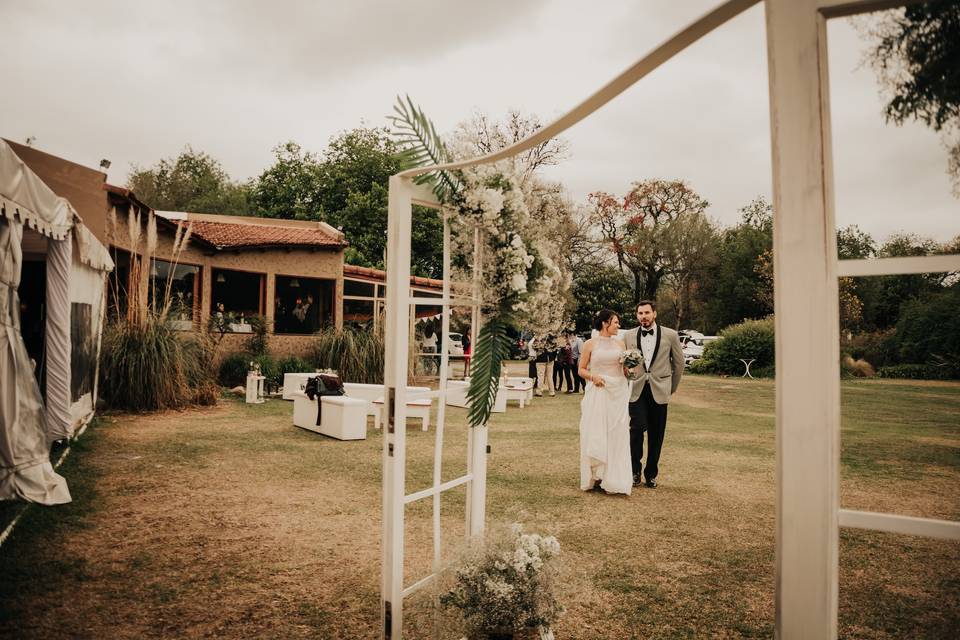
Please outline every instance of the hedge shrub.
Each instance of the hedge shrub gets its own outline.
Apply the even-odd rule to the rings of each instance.
[[[691,367],[694,372],[730,375],[741,375],[744,371],[744,365],[741,359],[753,359],[750,372],[755,376],[766,373],[768,368],[774,366],[774,321],[771,317],[760,320],[747,320],[738,324],[728,326],[719,333],[722,339],[707,343],[702,358]]]
[[[878,368],[877,375],[883,378],[910,379],[947,380],[960,379],[960,367],[954,366],[940,366],[929,364],[901,364],[892,366]]]
[[[247,373],[249,369],[249,363],[253,359],[250,353],[242,352],[234,352],[225,356],[220,362],[218,380],[222,386],[233,387],[245,385]]]

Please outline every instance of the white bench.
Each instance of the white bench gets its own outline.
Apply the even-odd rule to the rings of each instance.
[[[451,380],[447,380],[446,405],[464,408],[469,407],[467,396],[470,382],[469,378],[463,381]],[[493,407],[491,411],[495,413],[505,412],[508,398],[508,388],[501,383]]]
[[[430,422],[430,413],[432,405],[432,399],[425,398],[409,400],[406,404],[407,419],[415,418],[421,419],[421,425],[422,431],[428,431]],[[381,423],[386,421],[386,409],[382,396],[373,401],[373,405],[375,409],[375,428],[380,429]]]
[[[507,401],[515,400],[519,402],[519,407],[522,408],[527,404],[531,403],[534,397],[533,390],[533,379],[528,377],[508,377],[506,380],[506,389]]]
[[[351,440],[366,439],[367,416],[370,403],[364,400],[342,396],[324,396],[320,398],[322,405],[321,424],[317,425],[318,404],[316,400],[310,400],[303,392],[293,395],[294,406],[293,421],[296,426],[341,440]]]
[[[366,400],[370,403],[368,411],[374,418],[375,428],[379,429],[382,422],[386,420],[385,409],[383,405],[383,398],[384,384],[356,383],[346,382],[343,386],[347,396]],[[408,418],[419,418],[422,422],[422,430],[426,431],[429,427],[432,399],[423,398],[408,400],[407,407]],[[409,386],[405,388],[408,394],[431,391],[430,387],[420,386]]]

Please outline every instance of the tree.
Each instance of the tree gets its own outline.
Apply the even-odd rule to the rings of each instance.
[[[709,203],[682,181],[653,179],[635,183],[621,204],[614,196],[601,192],[590,194],[589,199],[593,208],[592,217],[604,241],[613,253],[622,272],[632,276],[635,302],[641,299],[655,299],[662,280],[676,268],[676,254],[672,255],[666,248],[671,245],[670,238],[681,232],[673,226],[686,224],[704,212]]]
[[[688,326],[702,326],[705,303],[702,297],[705,282],[709,280],[719,264],[719,234],[715,225],[707,216],[701,213],[694,213],[681,223],[669,225],[663,237],[665,259],[671,266],[666,278],[668,296],[661,296],[668,303],[673,326],[679,329]],[[664,317],[665,324],[669,321]]]
[[[871,235],[859,229],[858,225],[850,225],[837,231],[837,237],[838,259],[864,259],[874,257],[877,251],[875,243]]]
[[[880,330],[885,330],[896,325],[901,315],[901,308],[904,303],[917,299],[926,299],[942,290],[945,285],[951,281],[953,275],[948,273],[915,274],[882,276],[870,279],[875,290],[866,301],[868,305],[864,313],[868,325]],[[922,238],[914,234],[896,234],[888,239],[877,251],[878,257],[905,257],[933,255],[951,251],[950,244],[942,245],[929,238]]]
[[[960,284],[956,284],[936,292],[925,299],[916,299],[905,302],[902,308],[903,312],[898,320],[892,342],[901,362],[912,363],[945,363],[960,372],[960,315],[957,311],[960,306]]]
[[[261,173],[252,186],[252,201],[259,214],[268,217],[290,219],[323,220],[321,166],[320,160],[314,153],[306,152],[295,142],[290,141],[275,147],[273,151],[275,158],[274,164]]]
[[[877,72],[882,94],[887,102],[884,112],[887,120],[899,125],[910,119],[918,120],[944,134],[944,144],[948,151],[948,171],[953,179],[954,194],[960,197],[960,4],[954,0],[932,0],[927,2],[912,4],[902,9],[885,13],[880,20],[867,29],[867,34],[874,42],[867,57]]]
[[[573,294],[576,301],[576,309],[574,316],[576,330],[580,332],[589,330],[592,326],[593,315],[603,309],[611,309],[620,314],[622,318],[628,321],[634,317],[633,308],[633,298],[631,284],[628,278],[616,268],[595,263],[592,268],[580,270],[574,277],[573,286]]]
[[[772,252],[772,207],[763,197],[758,197],[740,210],[742,220],[737,226],[723,231],[720,236],[718,268],[706,284],[704,294],[708,300],[706,312],[707,331],[715,331],[723,327],[749,319],[763,318],[773,312],[772,263]],[[765,260],[769,266],[764,268]]]
[[[189,145],[175,158],[162,159],[151,168],[143,169],[135,166],[128,178],[127,185],[142,201],[155,209],[165,210],[242,215],[250,213],[249,186],[231,180],[218,161],[204,152],[194,151]]]
[[[386,239],[389,177],[401,170],[397,147],[384,128],[359,127],[334,137],[322,155],[306,151],[292,141],[274,148],[275,162],[258,177],[252,188],[254,205],[265,215],[279,218],[321,220],[341,229],[351,246],[345,251],[345,262],[354,265],[383,268]],[[442,269],[442,222],[435,211],[414,206],[412,247],[414,258],[412,274],[426,277],[438,277]]]
[[[503,149],[516,143],[534,133],[543,126],[538,116],[534,114],[525,115],[516,110],[510,110],[503,121],[492,121],[484,114],[475,114],[473,118],[459,125],[457,134],[472,142],[476,150],[481,156]],[[523,176],[532,176],[541,166],[555,166],[567,157],[569,146],[566,140],[561,138],[552,138],[520,154],[513,159],[522,169]]]

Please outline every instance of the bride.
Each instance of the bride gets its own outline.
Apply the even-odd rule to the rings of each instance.
[[[578,374],[588,382],[581,405],[580,444],[581,490],[601,489],[609,493],[631,494],[632,486],[628,406],[630,388],[619,359],[625,348],[624,342],[617,338],[620,321],[616,312],[607,309],[597,312],[594,318],[594,327],[600,334],[586,342],[580,360]]]

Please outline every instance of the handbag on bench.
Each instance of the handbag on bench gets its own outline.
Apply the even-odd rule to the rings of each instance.
[[[321,425],[322,396],[341,396],[345,395],[344,385],[340,379],[336,376],[325,374],[320,374],[307,380],[304,391],[308,398],[313,401],[316,397],[318,407],[316,425]]]

